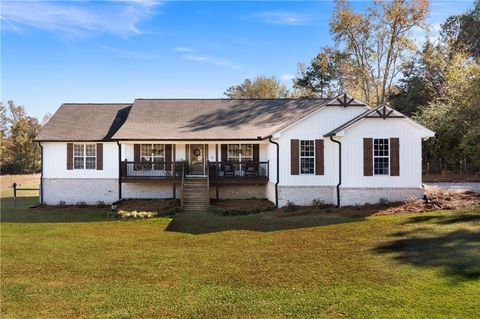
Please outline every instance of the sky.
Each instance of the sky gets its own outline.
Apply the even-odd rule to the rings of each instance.
[[[325,46],[333,46],[328,25],[334,6],[332,1],[264,1],[260,2],[220,1],[203,2],[140,0],[85,1],[16,1],[2,0],[0,9],[1,23],[1,99],[5,104],[9,99],[25,107],[28,113],[41,119],[45,113],[54,113],[63,102],[132,102],[136,98],[220,98],[228,87],[259,75],[275,76],[290,87],[299,62],[307,63]],[[473,0],[441,1],[432,0],[429,18],[430,32],[415,31],[413,35],[419,42],[427,36],[433,38],[438,34],[439,26],[448,16],[465,11],[473,6]],[[361,11],[368,5],[369,1],[352,1],[354,8]]]

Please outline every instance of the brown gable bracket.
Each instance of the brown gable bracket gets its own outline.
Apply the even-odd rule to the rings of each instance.
[[[337,97],[336,100],[339,102],[337,103],[330,103],[326,105],[329,106],[342,106],[346,108],[348,106],[365,106],[365,104],[360,103],[356,103],[354,102],[355,98],[350,98],[350,100],[345,92],[341,98]]]
[[[406,116],[400,116],[392,115],[394,110],[388,110],[385,104],[380,111],[380,109],[375,110],[378,115],[379,116],[366,116],[366,118],[383,118],[384,120],[388,118],[403,118]]]

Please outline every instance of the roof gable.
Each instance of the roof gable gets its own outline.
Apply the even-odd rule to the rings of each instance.
[[[386,105],[384,105],[368,110],[361,114],[344,123],[328,133],[324,135],[326,137],[335,135],[355,125],[363,120],[368,118],[388,120],[386,119],[403,119],[416,128],[422,130],[425,137],[433,137],[435,133],[422,125],[416,122],[412,119],[404,115],[398,111]]]

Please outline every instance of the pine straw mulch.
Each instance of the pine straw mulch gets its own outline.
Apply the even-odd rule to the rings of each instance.
[[[469,209],[478,207],[480,213],[480,193],[469,191],[464,191],[460,192],[440,190],[431,190],[427,191],[428,201],[420,199],[409,200],[398,206],[389,207],[378,212],[376,215],[387,215],[409,213],[422,213],[437,210],[446,210]]]
[[[158,200],[124,200],[119,203],[117,207],[117,211],[123,210],[124,211],[141,211],[162,213],[167,212],[171,208],[176,207],[180,207],[180,199],[160,199]]]
[[[423,213],[436,210],[445,210],[468,209],[478,207],[480,212],[480,193],[470,191],[458,192],[448,192],[444,190],[430,190],[426,192],[430,201],[425,201],[422,199],[414,199],[403,202],[399,202],[384,204],[370,204],[354,206],[347,206],[338,208],[332,207],[319,208],[311,206],[297,206],[293,208],[283,207],[276,210],[276,214],[280,217],[297,216],[312,214],[334,214],[352,217],[364,217],[374,215],[388,215],[414,213]]]

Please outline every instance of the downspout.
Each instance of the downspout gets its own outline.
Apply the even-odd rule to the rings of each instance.
[[[279,145],[278,143],[273,141],[271,135],[269,138],[269,142],[275,145],[276,145],[276,174],[275,193],[275,207],[278,208],[278,193],[279,175]]]
[[[40,141],[39,144],[39,145],[41,149],[41,158],[40,175],[40,204],[43,204],[43,147]]]
[[[122,175],[121,157],[121,146],[118,140],[117,139],[118,151],[118,170],[119,168],[118,174],[119,172],[118,179],[118,200],[121,200],[122,198],[122,178],[121,173]]]
[[[339,179],[338,183],[336,187],[337,197],[337,208],[340,207],[340,186],[342,182],[342,166],[341,147],[341,142],[333,139],[333,135],[330,135],[330,140],[333,142],[338,144],[339,148]]]

